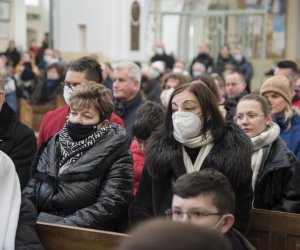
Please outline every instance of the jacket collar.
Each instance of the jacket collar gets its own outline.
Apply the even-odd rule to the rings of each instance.
[[[264,151],[263,158],[261,164],[262,164],[256,185],[264,180],[265,177],[270,173],[274,171],[275,170],[292,167],[291,166],[291,162],[288,156],[288,152],[284,142],[283,141],[279,136],[277,140],[276,140],[271,144],[264,147],[263,150]]]
[[[9,139],[12,135],[14,127],[13,124],[14,123],[18,120],[16,113],[12,110],[6,102],[5,101],[0,112],[0,140],[5,140]]]
[[[127,111],[128,110],[133,106],[135,106],[141,102],[142,100],[140,92],[132,99],[127,101],[121,102],[115,102],[114,106],[114,110],[117,115],[121,117],[123,117]]]

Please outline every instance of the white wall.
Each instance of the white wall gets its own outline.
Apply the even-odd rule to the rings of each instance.
[[[13,28],[12,35],[11,39],[14,39],[18,48],[24,50],[28,49],[27,48],[26,33],[26,9],[24,1],[16,0],[11,2],[12,9],[13,23]]]
[[[145,36],[145,26],[147,21],[148,5],[147,0],[139,0],[141,11],[140,40],[140,50],[136,52],[130,51],[130,20],[131,4],[133,0],[76,0],[62,0],[54,2],[54,47],[64,52],[80,52],[79,33],[79,25],[86,25],[86,53],[102,53],[106,57],[110,58],[114,62],[121,60],[136,60],[141,61],[145,60],[144,52]]]

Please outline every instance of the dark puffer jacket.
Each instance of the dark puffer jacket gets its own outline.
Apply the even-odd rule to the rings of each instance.
[[[263,148],[264,152],[264,157],[262,160],[262,166],[258,175],[255,187],[254,206],[256,208],[281,211],[295,213],[300,213],[300,190],[299,186],[300,178],[300,166],[295,156],[287,147],[281,138],[279,138],[271,144]]]
[[[36,211],[34,206],[30,200],[24,196],[22,196],[19,220],[16,234],[15,249],[18,250],[43,250],[44,248],[41,243],[38,237],[35,226],[36,226],[36,220],[37,216]]]
[[[7,103],[4,103],[1,110],[0,115],[0,149],[4,152],[11,158],[15,165],[16,170],[21,184],[21,188],[24,188],[28,182],[30,178],[30,168],[33,159],[36,152],[36,138],[33,131],[25,125],[23,123],[19,122],[16,113],[9,107]]]
[[[126,220],[129,203],[132,197],[133,183],[132,157],[129,150],[129,145],[125,130],[117,125],[112,125],[112,129],[103,136],[100,141],[93,146],[87,151],[63,173],[58,176],[58,162],[60,150],[58,144],[58,134],[53,137],[49,142],[46,148],[41,148],[33,165],[33,178],[25,189],[23,193],[31,198],[37,206],[38,212],[44,212],[63,217],[54,223],[83,227],[107,230],[118,230]]]
[[[163,130],[152,136],[147,147],[146,156],[146,161],[135,200],[130,209],[130,220],[131,224],[144,219],[154,216],[164,216],[166,210],[171,207],[172,199],[172,187],[177,178],[186,173],[186,169],[183,162],[182,149],[181,144],[177,142],[174,138],[169,138]],[[234,124],[229,122],[222,137],[215,141],[213,147],[202,164],[201,169],[209,168],[213,168],[221,172],[229,178],[235,192],[236,198],[236,208],[235,213],[236,219],[236,223],[235,227],[241,232],[245,232],[249,223],[253,194],[251,183],[252,178],[251,161],[252,147],[251,142],[247,136]]]

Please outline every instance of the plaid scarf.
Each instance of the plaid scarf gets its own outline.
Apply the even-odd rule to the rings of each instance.
[[[250,138],[252,142],[253,147],[253,151],[251,161],[251,165],[253,173],[252,179],[252,183],[253,191],[255,186],[255,185],[259,171],[261,167],[262,160],[263,154],[263,147],[264,147],[274,142],[278,137],[280,133],[280,129],[278,125],[276,123],[272,122],[267,128],[268,129],[257,136],[252,138]]]
[[[60,173],[70,166],[73,163],[79,159],[84,153],[98,142],[111,128],[111,127],[110,123],[103,123],[101,127],[96,131],[89,136],[82,140],[74,142],[69,135],[67,131],[66,124],[60,132],[59,136],[59,140],[60,154],[61,154],[59,166],[60,170]]]

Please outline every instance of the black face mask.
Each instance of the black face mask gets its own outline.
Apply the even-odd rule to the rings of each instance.
[[[100,123],[89,125],[83,125],[75,123],[69,122],[68,122],[66,126],[68,134],[69,134],[73,141],[77,142],[86,138],[96,131],[97,131],[97,125]]]

